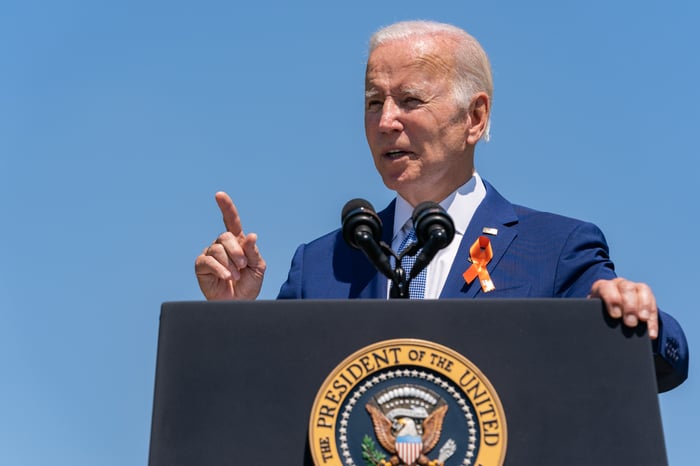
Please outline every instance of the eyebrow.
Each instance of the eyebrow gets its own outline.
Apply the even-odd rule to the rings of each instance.
[[[422,95],[425,91],[415,87],[406,86],[402,86],[402,87],[398,89],[398,94],[401,95],[412,95],[410,96]],[[376,97],[380,95],[380,91],[373,87],[366,90],[365,93],[365,98],[368,99]]]
[[[375,97],[379,95],[379,91],[375,88],[370,88],[372,89],[367,89],[365,92],[365,98],[367,99]]]
[[[400,90],[401,95],[402,94],[415,95],[420,95],[424,93],[425,91],[419,88],[407,86],[405,87],[401,87]]]

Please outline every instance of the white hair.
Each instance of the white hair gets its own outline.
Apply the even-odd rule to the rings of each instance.
[[[472,97],[479,92],[483,92],[488,95],[489,101],[493,101],[493,81],[490,64],[487,55],[477,40],[461,28],[448,24],[431,21],[403,21],[384,27],[373,34],[369,41],[369,55],[379,46],[385,43],[413,38],[439,36],[454,41],[454,58],[456,67],[453,88],[454,97],[458,105],[465,109],[469,107]],[[481,138],[487,142],[490,137],[490,114],[485,129]]]

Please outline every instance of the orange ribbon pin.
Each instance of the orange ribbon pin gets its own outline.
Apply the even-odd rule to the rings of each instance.
[[[485,236],[480,236],[470,248],[470,260],[473,264],[462,274],[467,284],[469,284],[478,276],[480,281],[481,287],[484,292],[488,292],[494,290],[495,288],[486,267],[493,257],[493,253],[489,238]]]

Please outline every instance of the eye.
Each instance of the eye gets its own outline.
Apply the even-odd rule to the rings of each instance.
[[[381,100],[375,99],[371,99],[366,101],[366,109],[369,111],[381,111],[382,107],[383,107],[383,103]]]
[[[413,96],[407,96],[409,97],[405,97],[402,101],[402,105],[406,108],[411,109],[416,108],[424,104],[423,100],[417,97]]]

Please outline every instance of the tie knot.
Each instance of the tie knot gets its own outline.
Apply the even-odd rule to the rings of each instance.
[[[399,247],[399,253],[403,251],[410,243],[416,242],[417,238],[416,234],[415,229],[407,224],[404,228],[407,232]]]

